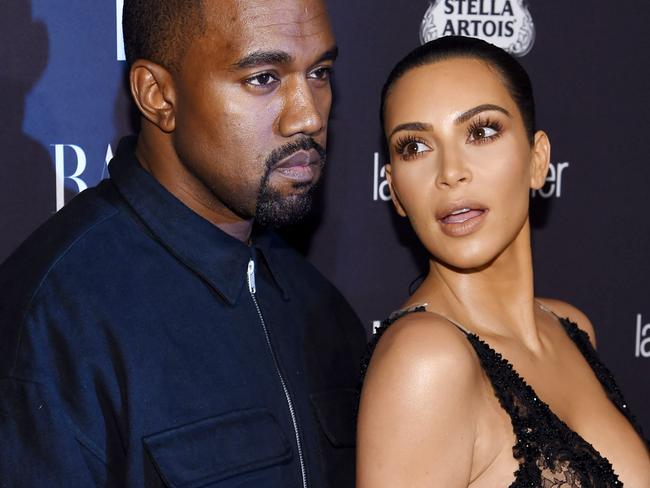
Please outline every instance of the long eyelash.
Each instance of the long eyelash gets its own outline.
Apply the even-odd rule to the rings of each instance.
[[[478,139],[474,142],[480,143],[490,141],[496,139],[501,136],[502,131],[503,127],[502,123],[497,120],[493,120],[488,117],[484,119],[482,117],[478,117],[468,126],[467,131],[467,138],[471,137],[477,129],[484,128],[490,128],[494,130],[497,134],[480,139]]]
[[[394,144],[394,148],[395,152],[399,154],[403,154],[403,152],[407,145],[414,142],[424,142],[418,138],[411,135],[406,135],[398,138]]]

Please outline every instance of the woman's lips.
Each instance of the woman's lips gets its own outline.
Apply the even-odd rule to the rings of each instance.
[[[453,212],[444,217],[441,221],[446,224],[454,224],[463,223],[470,219],[478,216],[483,213],[483,209],[476,209],[464,208]]]
[[[483,222],[488,212],[486,208],[474,205],[457,206],[444,210],[438,220],[444,233],[452,237],[459,237],[468,235],[476,231]]]

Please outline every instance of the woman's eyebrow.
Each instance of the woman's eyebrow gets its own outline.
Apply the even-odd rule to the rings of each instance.
[[[503,113],[509,117],[511,117],[510,112],[504,108],[500,106],[492,104],[482,104],[468,110],[457,117],[454,122],[456,125],[461,124],[472,118],[474,116],[484,111],[498,111]]]
[[[498,111],[503,113],[509,117],[512,117],[509,111],[502,107],[494,104],[481,104],[462,113],[454,120],[454,124],[458,125],[463,123],[480,113],[486,111]],[[431,124],[422,122],[407,122],[396,126],[390,133],[389,138],[390,138],[397,132],[405,130],[418,131],[422,132],[427,131],[432,131],[433,127]]]
[[[422,122],[409,122],[397,125],[391,132],[389,138],[391,138],[396,132],[405,130],[418,131],[432,131],[433,127],[431,124]]]

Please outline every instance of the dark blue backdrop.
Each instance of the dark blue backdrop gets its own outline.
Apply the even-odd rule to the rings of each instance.
[[[650,432],[650,316],[648,252],[650,248],[649,189],[650,179],[646,142],[650,129],[650,102],[647,27],[650,23],[650,6],[645,3],[628,4],[608,0],[528,1],[536,34],[532,48],[522,59],[534,82],[540,126],[551,135],[555,179],[533,198],[534,249],[537,295],[565,299],[587,312],[595,326],[602,357],[615,374],[646,430]],[[132,131],[132,112],[124,81],[125,64],[119,60],[118,0],[105,2],[33,0],[9,0],[0,17],[0,102],[2,162],[0,184],[0,260],[4,259],[33,229],[84,187],[94,184],[105,175],[106,163],[120,136]],[[330,9],[342,54],[335,72],[335,105],[332,118],[328,173],[313,219],[291,232],[291,238],[347,296],[369,328],[401,304],[424,261],[405,223],[394,217],[385,186],[377,110],[379,91],[389,69],[399,57],[419,43],[420,25],[430,4],[427,0],[394,1],[331,0]],[[459,0],[447,0],[438,6],[436,21],[447,22],[438,14],[446,10],[452,26],[475,25],[486,30],[486,22],[508,21],[507,2],[514,11],[524,6],[521,0],[475,1],[461,13]],[[488,12],[494,3],[497,13]]]

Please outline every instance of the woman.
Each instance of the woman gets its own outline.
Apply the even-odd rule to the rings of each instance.
[[[650,461],[648,450],[615,383],[595,355],[594,330],[587,317],[569,303],[534,297],[528,206],[530,189],[543,186],[551,154],[547,134],[536,130],[532,91],[527,74],[514,58],[498,48],[476,39],[449,36],[417,48],[394,67],[382,94],[382,120],[391,159],[386,171],[396,212],[407,217],[430,256],[429,274],[401,311],[387,319],[365,375],[358,424],[358,488],[437,487],[615,487],[650,487]]]

